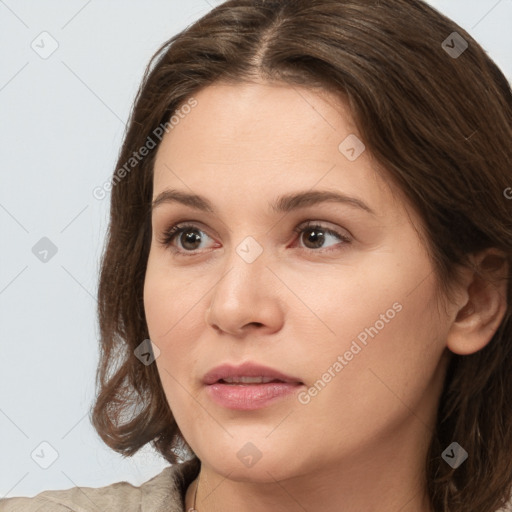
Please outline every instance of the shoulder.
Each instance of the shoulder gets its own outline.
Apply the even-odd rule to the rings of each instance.
[[[199,459],[195,458],[186,462],[166,467],[164,470],[139,486],[135,486],[125,481],[98,488],[86,487],[75,487],[65,490],[50,490],[42,492],[33,497],[17,497],[0,499],[0,512],[90,512],[95,511],[124,512],[182,512],[184,495],[189,484],[197,475],[200,466]]]

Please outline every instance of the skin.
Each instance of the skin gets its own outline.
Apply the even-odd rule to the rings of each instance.
[[[350,134],[359,134],[344,101],[329,94],[281,83],[212,84],[195,95],[198,103],[163,139],[155,160],[153,199],[168,188],[206,196],[218,213],[203,212],[176,202],[162,203],[152,211],[152,238],[144,289],[145,312],[151,339],[161,350],[156,362],[168,403],[184,436],[202,462],[196,508],[201,512],[227,510],[246,512],[334,511],[431,512],[425,494],[424,460],[435,422],[436,411],[450,352],[471,353],[485,346],[498,326],[505,311],[502,288],[479,286],[472,272],[468,271],[453,303],[440,303],[431,261],[419,238],[422,222],[367,150],[352,162],[337,147]],[[236,411],[219,406],[209,398],[201,381],[205,373],[222,362],[240,363],[249,359],[300,378],[305,384],[292,395],[255,411]],[[303,190],[332,190],[360,199],[374,211],[374,215],[350,205],[326,202],[283,214],[270,212],[268,204],[279,196]],[[364,347],[306,404],[298,402],[298,393],[314,386],[364,329],[372,326],[397,302],[402,307]],[[201,240],[193,245],[180,235],[171,243],[182,256],[160,242],[167,227],[184,222],[195,225]],[[311,230],[295,233],[294,228],[309,220],[350,237],[350,244],[326,233],[323,240],[311,241]],[[247,263],[235,250],[250,235],[264,251],[253,263]],[[255,445],[262,457],[249,468],[236,455],[249,442]],[[192,506],[197,479],[187,488],[186,510]]]

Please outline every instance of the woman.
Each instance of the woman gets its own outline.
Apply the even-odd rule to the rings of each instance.
[[[267,511],[496,512],[509,501],[512,481],[512,412],[510,269],[512,250],[512,169],[512,92],[502,73],[467,32],[420,0],[230,0],[163,45],[150,63],[138,94],[112,183],[110,227],[100,275],[99,304],[102,350],[92,422],[105,443],[128,457],[149,442],[173,465],[138,488],[123,481],[100,489],[78,488],[0,501],[0,510]]]

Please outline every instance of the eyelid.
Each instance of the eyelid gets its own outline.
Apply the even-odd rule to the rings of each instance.
[[[352,234],[347,228],[336,225],[329,221],[318,219],[314,220],[307,220],[299,223],[296,229],[300,228],[304,229],[308,227],[314,227],[320,225],[323,229],[333,231],[339,236],[343,236],[345,237],[344,233],[347,233],[346,238],[350,238],[351,240],[355,240],[355,238]]]

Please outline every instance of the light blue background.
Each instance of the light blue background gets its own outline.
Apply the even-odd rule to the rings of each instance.
[[[0,0],[0,116],[1,122],[0,151],[1,159],[0,220],[2,245],[0,275],[0,497],[30,496],[47,489],[64,489],[79,485],[96,487],[123,480],[139,485],[161,471],[168,464],[147,447],[130,459],[124,459],[103,444],[88,421],[87,413],[94,396],[94,377],[97,359],[96,291],[99,259],[107,226],[109,201],[94,199],[92,190],[109,180],[115,164],[129,110],[147,62],[159,45],[221,2],[212,0],[90,1],[48,1]],[[512,81],[512,0],[431,0],[430,3],[469,31]],[[57,449],[59,457],[47,470],[37,466],[30,454],[43,440]],[[30,46],[42,31],[48,31],[60,46],[48,59],[42,59]],[[46,264],[38,260],[31,249],[42,237],[49,237],[59,251]]]

